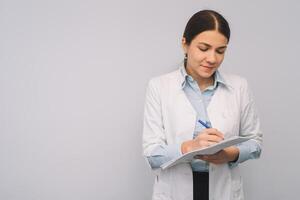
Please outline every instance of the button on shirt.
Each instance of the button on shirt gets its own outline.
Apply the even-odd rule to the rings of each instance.
[[[197,114],[195,123],[195,127],[193,135],[193,138],[197,137],[205,127],[198,122],[199,119],[205,122],[210,125],[206,109],[219,84],[226,84],[218,71],[215,72],[214,77],[214,84],[201,91],[197,83],[191,76],[186,73],[185,67],[181,67],[181,73],[183,77],[184,75],[184,80],[182,84],[182,88],[186,95]],[[151,156],[147,157],[150,164],[152,168],[159,168],[163,164],[169,161],[182,155],[181,150],[181,144],[173,144],[169,145],[161,145],[155,148],[151,154]],[[260,155],[261,150],[259,146],[256,142],[250,140],[235,146],[240,150],[238,161],[234,162],[229,162],[230,167],[233,167],[242,162],[249,159],[256,158]],[[192,171],[198,171],[203,172],[208,171],[208,163],[199,159],[194,159],[191,163]]]

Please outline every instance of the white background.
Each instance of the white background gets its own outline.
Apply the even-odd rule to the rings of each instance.
[[[261,159],[242,164],[242,170],[245,182],[244,187],[247,200],[290,199],[298,199],[299,171],[299,112],[300,92],[298,87],[300,40],[299,15],[300,4],[297,0],[279,1],[264,0],[260,1],[209,0],[205,1],[188,0],[184,1],[158,0],[147,1],[133,0],[122,1],[70,0],[39,1],[35,0],[0,0],[0,199],[7,200],[89,200],[150,199],[152,190],[152,175],[142,157],[142,124],[144,97],[147,82],[150,78],[176,69],[183,59],[183,54],[180,43],[184,28],[189,17],[200,9],[214,9],[222,13],[229,22],[232,30],[232,36],[222,69],[246,77],[251,85],[259,111],[264,135],[264,144]]]

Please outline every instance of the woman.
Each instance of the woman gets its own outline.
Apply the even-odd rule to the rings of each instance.
[[[177,70],[173,72],[151,79],[148,86],[146,97],[144,117],[143,144],[144,154],[156,175],[153,192],[153,199],[180,200],[232,200],[243,199],[242,181],[239,171],[239,164],[247,160],[260,157],[262,137],[259,120],[255,108],[252,96],[245,79],[235,75],[222,73],[217,70],[222,63],[230,36],[230,28],[223,16],[213,10],[203,10],[193,15],[186,25],[182,40],[182,44],[185,56],[184,65]],[[250,136],[254,138],[238,145],[226,148],[213,155],[196,157],[191,163],[183,163],[165,170],[158,168],[163,164],[170,160],[197,149],[206,147],[236,135],[243,136]]]

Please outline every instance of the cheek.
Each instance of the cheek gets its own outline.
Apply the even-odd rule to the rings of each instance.
[[[216,67],[219,67],[223,61],[224,57],[217,57],[216,62]]]
[[[194,51],[196,52],[192,52],[190,55],[190,58],[192,62],[202,62],[200,61],[204,60],[205,56],[205,54],[199,51]]]
[[[220,63],[223,62],[224,58],[224,55],[220,55],[216,58],[218,58],[218,62]]]

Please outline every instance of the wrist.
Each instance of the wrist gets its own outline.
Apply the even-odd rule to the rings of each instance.
[[[231,147],[230,148],[230,160],[229,158],[230,162],[236,162],[238,160],[239,156],[239,149],[237,147],[233,146]]]

